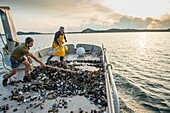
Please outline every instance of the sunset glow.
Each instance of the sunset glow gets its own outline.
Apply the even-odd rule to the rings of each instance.
[[[168,0],[106,0],[106,2],[105,3],[116,12],[122,13],[130,16],[141,17],[141,18],[152,17],[158,18],[162,15],[168,13],[170,13],[170,1]]]

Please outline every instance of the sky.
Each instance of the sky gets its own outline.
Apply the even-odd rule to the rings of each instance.
[[[27,32],[31,31],[38,32],[56,32],[60,26],[65,26],[65,31],[72,32],[81,31],[87,28],[90,28],[96,30],[105,30],[113,28],[126,29],[170,29],[170,0],[0,0],[0,6],[9,6],[11,10],[10,10],[15,27],[17,31],[22,31]],[[2,23],[1,21],[0,26],[0,32],[3,32]]]

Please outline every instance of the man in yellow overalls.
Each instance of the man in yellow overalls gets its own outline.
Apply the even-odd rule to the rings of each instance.
[[[48,63],[50,59],[54,56],[60,56],[60,61],[63,61],[64,59],[65,53],[65,49],[63,45],[64,41],[63,43],[63,39],[64,39],[66,43],[67,41],[64,31],[64,27],[62,26],[58,29],[60,30],[56,32],[54,38],[54,40],[52,46],[52,50],[56,49],[56,52],[53,52],[49,57],[47,60]]]

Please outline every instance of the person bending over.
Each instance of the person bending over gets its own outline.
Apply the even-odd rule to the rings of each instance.
[[[29,74],[30,65],[29,61],[31,60],[31,57],[36,61],[43,67],[47,66],[39,59],[29,51],[30,47],[34,46],[33,45],[33,41],[34,42],[33,38],[29,37],[28,36],[25,40],[25,43],[23,43],[15,48],[12,53],[10,57],[10,59],[12,70],[10,73],[5,75],[3,81],[2,85],[3,84],[5,86],[7,85],[8,79],[9,78],[15,74],[17,73],[18,69],[18,68],[21,63],[25,65],[25,76],[23,77],[23,81],[27,82],[31,82],[31,80]],[[25,57],[26,55],[27,59]]]

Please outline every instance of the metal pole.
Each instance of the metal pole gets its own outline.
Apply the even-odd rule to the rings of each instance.
[[[103,57],[102,61],[103,59],[104,68],[104,72],[106,87],[106,93],[107,97],[108,109],[108,113],[116,113],[114,111],[113,100],[111,92],[112,92],[110,87],[110,83],[108,74],[106,68],[106,61],[103,53]]]
[[[110,80],[112,88],[114,99],[114,103],[115,113],[119,113],[120,112],[119,101],[118,94],[117,93],[117,89],[114,81],[113,76],[111,69],[111,65],[109,65],[109,61],[107,56],[106,49],[104,49],[104,56],[106,61],[107,67],[106,67],[108,71],[108,73]],[[103,45],[103,47],[104,47],[104,46]]]

